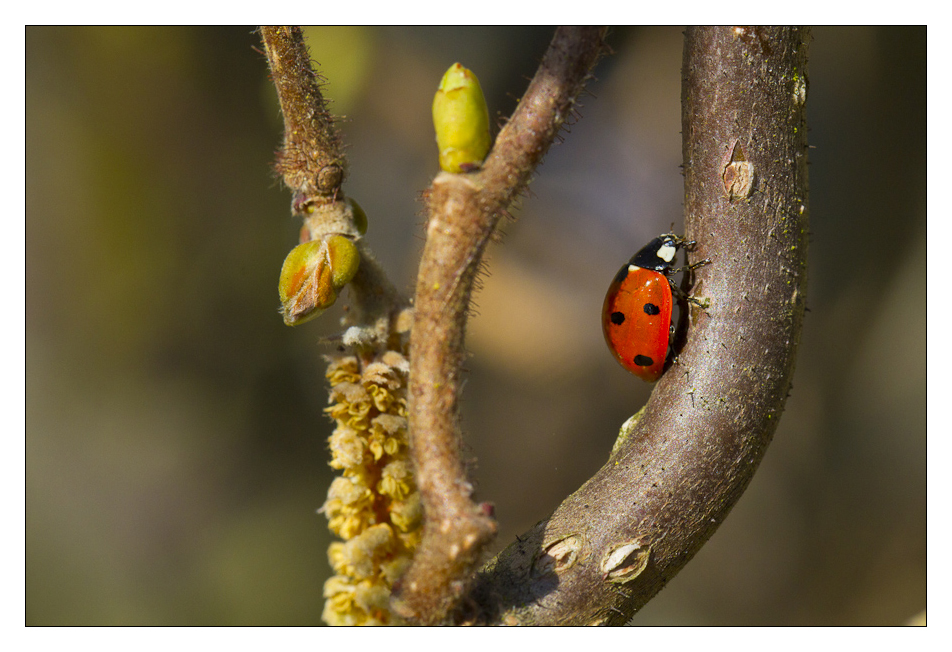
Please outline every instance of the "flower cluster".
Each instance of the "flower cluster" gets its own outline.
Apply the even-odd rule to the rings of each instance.
[[[332,543],[328,552],[330,562],[336,574],[325,583],[323,620],[333,625],[360,625],[393,624],[397,618],[389,611],[389,598],[393,584],[407,566],[422,534],[422,507],[413,476],[409,457],[406,411],[406,386],[409,367],[407,359],[399,352],[388,349],[368,364],[353,356],[342,356],[331,359],[327,373],[331,386],[331,405],[326,411],[336,422],[336,428],[329,440],[332,456],[331,467],[342,470],[342,475],[333,481],[322,511],[328,519],[330,529],[345,541]]]

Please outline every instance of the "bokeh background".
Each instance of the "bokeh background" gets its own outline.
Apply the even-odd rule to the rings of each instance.
[[[321,336],[335,332],[340,310],[297,329],[286,328],[278,315],[277,276],[300,227],[289,214],[290,195],[276,183],[269,167],[281,138],[280,113],[252,28],[26,28],[26,619],[29,624],[319,624],[330,534],[317,510],[330,483]],[[926,608],[926,28],[817,28],[812,46],[809,95],[812,231],[807,315],[792,396],[761,469],[729,518],[690,565],[635,617],[634,624],[900,624]],[[644,403],[651,389],[620,368],[606,351],[598,322],[603,293],[620,264],[651,237],[681,224],[680,66],[683,39],[679,28],[616,28],[609,39],[615,53],[600,64],[578,121],[549,153],[500,246],[495,244],[470,330],[463,419],[480,499],[494,501],[501,527],[498,549],[547,514],[606,460],[618,426]],[[350,175],[345,187],[370,215],[369,243],[398,286],[411,292],[423,237],[420,195],[438,169],[428,107],[443,71],[457,60],[478,73],[493,115],[509,114],[552,35],[549,28],[352,28],[309,28],[312,55],[322,66],[349,147]]]

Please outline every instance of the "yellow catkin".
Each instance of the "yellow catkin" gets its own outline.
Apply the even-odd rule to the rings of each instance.
[[[330,486],[327,499],[321,510],[327,518],[331,530],[344,540],[330,544],[328,557],[335,574],[325,583],[323,620],[332,625],[387,625],[401,622],[389,611],[389,598],[393,584],[409,563],[422,531],[422,503],[412,474],[406,415],[406,385],[410,365],[401,352],[391,350],[364,364],[355,356],[339,356],[331,359],[326,375],[331,385],[331,404],[325,411],[337,424],[329,439],[332,467],[342,472]]]

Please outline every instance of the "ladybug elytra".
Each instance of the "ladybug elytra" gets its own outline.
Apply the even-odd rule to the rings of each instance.
[[[663,373],[674,328],[671,320],[675,294],[678,298],[701,305],[699,301],[685,295],[672,279],[673,275],[682,271],[690,271],[710,262],[706,260],[679,268],[674,267],[677,251],[682,248],[689,249],[696,243],[671,233],[658,236],[641,249],[616,274],[605,297],[602,313],[602,323],[605,340],[617,361],[627,370],[647,382],[655,382]]]

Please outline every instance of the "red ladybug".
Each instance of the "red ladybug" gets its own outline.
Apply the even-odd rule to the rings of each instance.
[[[706,260],[680,268],[674,268],[675,257],[680,248],[691,248],[694,244],[675,234],[663,234],[653,240],[640,250],[619,270],[609,288],[603,304],[602,321],[605,340],[618,362],[629,371],[647,382],[654,382],[662,375],[667,358],[670,340],[674,330],[671,319],[675,293],[679,298],[699,304],[697,300],[686,296],[674,283],[672,276],[678,272],[691,270],[711,262]]]

